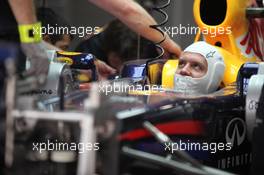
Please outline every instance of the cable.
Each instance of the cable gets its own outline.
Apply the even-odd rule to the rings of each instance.
[[[170,5],[171,1],[172,0],[168,0],[166,1],[168,2],[163,5],[156,7],[155,7],[152,9],[162,14],[164,18],[164,20],[162,22],[155,25],[150,25],[150,28],[154,29],[161,33],[163,37],[162,40],[154,44],[156,45],[156,46],[161,52],[157,57],[149,59],[148,61],[147,59],[146,66],[146,77],[149,77],[148,66],[150,63],[151,62],[155,61],[155,60],[159,59],[163,56],[165,52],[163,48],[159,45],[164,42],[166,40],[166,36],[164,31],[161,30],[163,29],[159,28],[164,25],[168,22],[169,17],[168,15],[163,9],[167,8]]]
[[[152,28],[156,30],[161,33],[163,37],[162,40],[154,44],[161,50],[161,54],[158,56],[152,59],[151,60],[151,61],[161,58],[164,54],[164,49],[159,45],[162,43],[166,40],[166,37],[164,31],[161,31],[163,30],[159,28],[164,25],[168,22],[169,17],[168,15],[163,9],[169,6],[171,2],[171,0],[168,0],[166,4],[162,5],[163,6],[154,7],[153,10],[157,10],[156,11],[161,13],[163,15],[164,19],[161,23],[155,25],[151,25],[150,28]]]

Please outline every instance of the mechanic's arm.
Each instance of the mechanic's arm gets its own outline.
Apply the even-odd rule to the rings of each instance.
[[[41,33],[41,24],[37,22],[35,10],[33,0],[8,0],[13,13],[15,17],[18,24],[18,29],[20,37],[21,46],[25,54],[28,58],[30,62],[30,69],[24,75],[35,77],[40,84],[44,83],[49,69],[49,61],[45,50],[45,46],[43,44]]]
[[[118,18],[130,28],[144,37],[154,42],[159,42],[163,39],[161,34],[157,31],[154,29],[150,28],[150,25],[154,25],[157,24],[155,20],[137,3],[132,0],[88,0],[98,6],[107,11]],[[179,56],[181,52],[180,48],[174,41],[170,39],[168,35],[167,35],[165,41],[160,45],[167,51],[177,56]]]
[[[32,24],[37,22],[36,15],[34,7],[33,0],[8,0],[14,15],[18,24]]]

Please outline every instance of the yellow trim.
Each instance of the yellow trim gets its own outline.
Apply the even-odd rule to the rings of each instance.
[[[162,93],[160,91],[148,90],[131,90],[127,93],[129,93],[129,95],[136,95],[140,96],[145,95],[156,95]]]
[[[198,31],[206,31],[209,33],[201,33],[203,40],[212,45],[214,45],[218,42],[222,44],[222,48],[229,52],[233,55],[237,57],[241,57],[245,62],[252,61],[258,61],[257,57],[253,54],[252,56],[249,54],[245,54],[246,48],[240,45],[239,42],[240,38],[244,37],[248,33],[249,23],[246,17],[246,12],[247,4],[248,0],[236,0],[238,1],[227,0],[227,5],[226,14],[225,18],[221,24],[217,25],[208,25],[202,21],[200,12],[200,8],[201,0],[194,0],[193,8],[194,18],[197,25],[201,30]],[[195,41],[199,40],[198,39],[199,33],[196,36]],[[233,57],[229,58],[233,60]],[[209,1],[211,0],[206,0]]]
[[[80,55],[83,53],[79,52],[71,52],[63,51],[59,51],[56,53],[66,56],[73,56]]]
[[[73,60],[71,58],[67,57],[59,57],[55,60],[58,62],[66,63],[68,65],[72,65],[73,64]]]
[[[82,73],[81,73],[77,76],[79,81],[83,82],[87,82],[91,81],[91,77],[89,75]]]
[[[199,30],[195,37],[195,38],[194,42],[198,42],[200,39],[201,35],[201,31]]]
[[[173,89],[174,87],[174,76],[176,72],[178,65],[178,60],[168,60],[165,64],[163,68],[162,77],[162,87],[164,88]]]
[[[23,24],[18,26],[19,33],[20,37],[20,41],[23,43],[36,43],[41,41],[42,40],[41,31],[41,23],[39,22],[32,24]],[[30,36],[30,32],[32,32],[32,36]]]
[[[161,77],[162,71],[162,66],[164,65],[162,65],[157,62],[158,63],[151,64],[151,63],[147,66],[149,66],[148,68],[148,72],[150,83],[151,84],[155,85],[156,83],[157,85]]]

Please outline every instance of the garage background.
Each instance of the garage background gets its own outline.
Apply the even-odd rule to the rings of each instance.
[[[57,13],[63,17],[69,22],[71,26],[85,26],[83,27],[89,26],[94,27],[99,26],[103,26],[112,20],[114,17],[93,5],[87,0],[45,0],[45,7],[53,8]],[[193,0],[171,0],[171,5],[165,10],[169,15],[169,21],[165,26],[179,26],[180,24],[183,26],[196,26],[193,17]],[[194,35],[178,35],[173,37],[173,40],[177,42],[182,48],[184,48],[192,43],[194,39]],[[76,45],[83,39],[76,36],[74,40],[71,45],[71,49],[75,48]],[[37,7],[43,6],[43,1],[35,0]],[[154,17],[157,21],[161,20],[159,14],[155,13]],[[166,3],[166,0],[160,0],[160,3]]]

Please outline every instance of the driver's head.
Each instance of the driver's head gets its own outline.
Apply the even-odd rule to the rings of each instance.
[[[175,77],[175,86],[174,84],[175,89],[184,92],[190,93],[205,94],[210,93],[216,91],[220,84],[224,75],[225,65],[222,57],[218,51],[214,46],[210,45],[205,42],[201,41],[202,42],[197,42],[193,44],[186,48],[180,57],[178,66]]]
[[[185,76],[189,76],[193,78],[199,78],[203,77],[206,73],[208,68],[208,65],[206,60],[205,57],[198,53],[195,53],[186,51],[182,53],[179,59],[178,67],[176,73]]]

